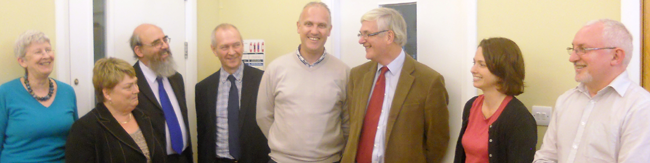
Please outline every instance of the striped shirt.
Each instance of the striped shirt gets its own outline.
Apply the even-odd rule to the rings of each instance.
[[[222,68],[220,71],[220,75],[218,89],[216,109],[217,125],[216,140],[216,153],[218,157],[223,158],[227,158],[234,159],[229,152],[229,146],[228,142],[229,138],[228,129],[228,107],[229,91],[231,87],[231,82],[226,79],[231,75]],[[236,84],[238,91],[239,99],[241,99],[242,81],[244,64],[242,63],[237,70],[232,74],[236,80]]]
[[[313,63],[315,64],[309,64],[309,62],[305,60],[303,56],[300,53],[300,46],[299,44],[298,50],[296,54],[299,59],[302,63],[310,68],[311,68],[318,64],[322,61],[323,61],[323,60],[325,56],[325,51],[324,49],[323,53],[319,59],[315,62]]]

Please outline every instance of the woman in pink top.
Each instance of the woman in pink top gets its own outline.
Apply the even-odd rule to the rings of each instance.
[[[473,98],[466,103],[463,114],[461,131],[457,143],[455,159],[455,163],[483,163],[532,162],[534,156],[537,139],[536,122],[524,104],[513,96],[523,93],[524,86],[523,81],[525,74],[523,57],[516,43],[506,38],[489,38],[481,41],[474,58],[474,64],[471,70],[473,77],[473,85],[482,90],[483,94]]]

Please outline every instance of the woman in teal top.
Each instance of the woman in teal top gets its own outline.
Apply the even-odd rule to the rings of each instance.
[[[25,70],[25,76],[8,82],[0,86],[0,162],[4,163],[19,162],[64,162],[65,145],[69,130],[72,124],[77,118],[77,111],[75,93],[71,86],[48,77],[52,71],[53,67],[54,55],[49,38],[39,31],[28,31],[19,36],[15,45],[15,54],[19,63]]]

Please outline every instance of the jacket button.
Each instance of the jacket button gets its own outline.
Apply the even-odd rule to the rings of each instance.
[[[489,142],[492,142],[492,139],[489,139]]]
[[[490,125],[489,128],[492,128],[492,125]]]
[[[489,154],[489,157],[492,157],[492,154]]]

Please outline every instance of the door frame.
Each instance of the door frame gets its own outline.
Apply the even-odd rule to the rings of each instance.
[[[641,0],[641,11],[642,15],[641,20],[641,30],[642,28],[641,37],[641,79],[642,85],[646,90],[650,91],[650,41],[646,40],[646,39],[650,38],[650,32],[645,32],[650,30],[650,2],[646,0]]]
[[[87,67],[93,67],[94,63],[93,55],[73,55],[76,56],[83,56],[78,58],[71,58],[72,54],[93,54],[93,10],[92,1],[86,0],[55,0],[55,16],[57,60],[57,79],[70,85],[75,89],[76,97],[94,97],[94,89],[91,81],[84,81],[75,86],[73,76],[80,75],[87,79],[92,78],[92,69],[76,70],[71,69],[72,64],[78,65],[83,64]],[[194,86],[197,82],[197,6],[197,0],[185,0],[185,11],[186,41],[188,46],[187,51],[188,55],[186,61],[185,67],[186,71],[183,75],[185,83],[185,89],[187,102],[188,110],[194,111]],[[92,100],[77,100],[78,109],[81,107],[90,107],[82,109],[90,109],[94,107],[94,99]],[[79,116],[83,116],[86,112],[80,113]]]

